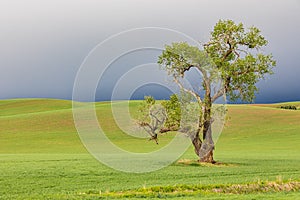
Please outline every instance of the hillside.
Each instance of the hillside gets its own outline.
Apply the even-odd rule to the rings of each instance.
[[[96,198],[100,191],[109,191],[132,190],[145,187],[158,186],[174,186],[179,184],[193,186],[200,184],[207,187],[236,184],[244,184],[253,183],[259,180],[272,180],[281,179],[286,182],[290,179],[300,181],[300,148],[299,144],[300,138],[300,110],[286,110],[275,108],[279,105],[228,105],[228,119],[224,130],[216,144],[215,159],[225,164],[221,166],[206,166],[191,164],[174,163],[170,166],[159,171],[143,174],[132,174],[122,173],[109,168],[100,163],[87,153],[79,138],[74,125],[72,113],[72,102],[63,100],[41,99],[18,99],[14,100],[0,100],[0,199],[27,199],[59,198],[63,199]],[[109,102],[96,103],[97,114],[100,124],[107,133],[109,138],[117,145],[129,151],[138,152],[146,152],[161,148],[171,140],[172,134],[162,136],[159,145],[142,138],[134,138],[123,133],[114,122]],[[283,197],[283,193],[254,193],[247,194],[244,198],[265,198],[276,199],[276,195]],[[197,159],[193,152],[191,147],[179,160],[193,160]],[[130,106],[132,113],[136,112],[139,101],[131,101]],[[207,195],[212,198],[229,198],[228,194],[219,195],[213,194]],[[289,193],[290,199],[295,199],[294,193]],[[299,102],[294,103],[299,106]]]

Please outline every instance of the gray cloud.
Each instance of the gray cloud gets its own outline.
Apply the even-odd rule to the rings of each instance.
[[[111,35],[132,28],[150,26],[170,28],[183,32],[204,43],[208,38],[209,33],[218,19],[232,19],[238,22],[243,22],[246,26],[257,25],[269,41],[269,45],[264,51],[272,52],[279,64],[275,70],[276,74],[259,83],[261,90],[257,97],[257,102],[266,102],[292,100],[300,100],[299,83],[300,66],[298,60],[300,41],[298,37],[300,33],[300,4],[298,0],[267,0],[263,1],[255,0],[228,0],[224,1],[214,0],[199,1],[195,0],[180,1],[168,0],[163,1],[153,0],[105,0],[101,1],[81,0],[74,1],[68,0],[59,1],[59,0],[32,1],[2,0],[0,4],[0,71],[0,98],[40,97],[59,98],[71,99],[73,84],[77,71],[83,60],[94,46]],[[107,82],[108,88],[112,87]],[[131,64],[128,60],[125,64]],[[150,59],[145,58],[145,62]]]

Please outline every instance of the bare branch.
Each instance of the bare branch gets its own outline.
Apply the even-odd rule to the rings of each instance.
[[[220,97],[225,94],[225,89],[223,88],[221,88],[217,93],[216,92],[212,98],[212,104],[214,102]]]
[[[149,140],[155,140],[156,144],[158,144],[158,138],[156,133],[155,132],[157,128],[155,129],[154,127],[150,127],[152,126],[148,123],[144,122],[143,123],[139,123],[139,124],[150,136]]]
[[[178,79],[174,77],[174,81],[180,88],[182,90],[192,95],[196,98],[198,102],[202,103],[201,97],[196,93],[195,92],[184,87],[180,81]]]
[[[150,139],[148,140],[155,140],[156,144],[158,144],[158,133],[160,132],[161,126],[163,126],[164,123],[167,117],[165,112],[163,108],[161,107],[151,107],[149,111],[150,122],[147,121],[145,117],[142,121],[137,122],[140,127],[148,134],[150,135]]]
[[[228,56],[233,52],[233,49],[232,49],[230,44],[230,49],[228,49],[224,56],[223,55],[222,61],[225,61]],[[235,51],[234,50],[234,52],[235,52]]]

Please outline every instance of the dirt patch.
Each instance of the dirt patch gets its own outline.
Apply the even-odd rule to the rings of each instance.
[[[236,164],[226,163],[219,162],[217,161],[214,163],[210,163],[200,162],[196,160],[186,159],[181,159],[176,162],[176,165],[183,165],[194,166],[211,167],[228,167],[237,166]]]

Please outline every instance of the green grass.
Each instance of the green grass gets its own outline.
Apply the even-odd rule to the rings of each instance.
[[[298,109],[300,109],[300,102],[283,102],[285,103],[281,103],[267,104],[256,104],[255,106],[271,107],[272,108],[280,108],[282,106],[290,106],[288,105],[294,106]]]
[[[0,199],[86,199],[113,198],[98,194],[115,194],[125,191],[131,194],[144,188],[148,190],[156,186],[175,188],[179,185],[189,187],[218,188],[238,184],[242,185],[264,181],[272,181],[280,178],[285,182],[290,181],[300,181],[300,111],[277,109],[278,105],[228,105],[228,120],[224,130],[216,144],[215,159],[225,164],[219,166],[199,165],[193,161],[197,159],[191,147],[180,159],[184,160],[191,160],[189,164],[174,163],[167,167],[157,171],[149,173],[135,174],[116,171],[100,163],[86,151],[77,134],[72,117],[71,101],[43,99],[21,99],[19,100],[0,100]],[[137,152],[146,152],[158,149],[169,142],[174,134],[167,134],[161,137],[159,145],[142,138],[133,138],[123,133],[114,122],[110,109],[110,103],[97,103],[96,108],[99,121],[104,130],[109,133],[109,138],[117,145],[127,150]],[[131,199],[154,198],[198,199],[202,197],[206,199],[297,199],[300,194],[299,190],[295,192],[277,191],[260,191],[237,194],[225,193],[216,193],[204,190],[196,190],[199,192],[184,192],[173,194],[157,191],[147,194],[131,195]],[[133,116],[139,102],[133,101],[130,104]]]

